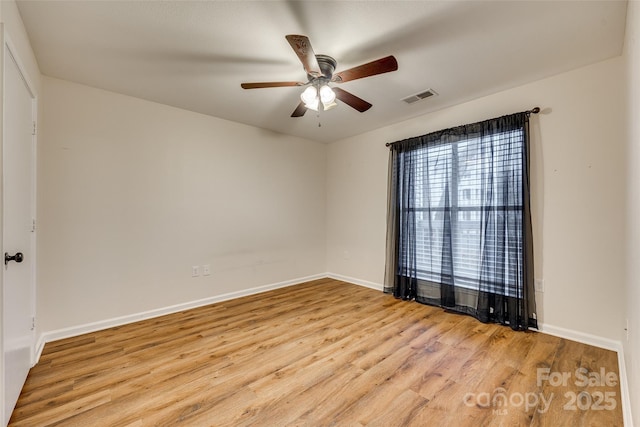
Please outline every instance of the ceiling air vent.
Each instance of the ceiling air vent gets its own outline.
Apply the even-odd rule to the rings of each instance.
[[[420,100],[428,98],[437,95],[435,91],[431,89],[427,89],[427,90],[421,92],[402,99],[405,103],[411,104]]]

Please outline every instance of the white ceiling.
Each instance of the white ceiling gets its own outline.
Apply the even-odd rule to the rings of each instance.
[[[29,1],[17,3],[43,74],[308,139],[327,142],[351,136],[621,54],[624,36],[626,1],[212,1]],[[344,83],[340,87],[372,103],[374,107],[362,114],[343,104],[319,116],[309,110],[303,118],[290,118],[303,89],[294,87],[242,90],[239,83],[262,81],[307,81],[304,70],[285,38],[286,34],[307,34],[316,53],[332,55],[338,62],[338,72],[391,54],[398,59],[399,71]],[[400,100],[430,87],[440,95],[409,105]]]

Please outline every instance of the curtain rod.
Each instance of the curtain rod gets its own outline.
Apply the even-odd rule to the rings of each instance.
[[[542,110],[538,107],[535,107],[530,110],[524,111],[527,115],[533,114],[537,114]],[[386,147],[390,147],[393,143],[386,143],[385,145]]]

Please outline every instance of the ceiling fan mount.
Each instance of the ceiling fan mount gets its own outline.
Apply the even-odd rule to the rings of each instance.
[[[324,110],[334,107],[336,98],[360,112],[364,112],[371,108],[372,104],[338,87],[329,87],[329,83],[340,83],[398,70],[398,65],[395,57],[389,56],[336,73],[337,60],[327,55],[315,54],[308,37],[301,35],[287,35],[286,38],[301,62],[307,75],[307,82],[297,82],[293,81],[277,82],[242,83],[241,88],[246,89],[251,89],[277,87],[309,86],[301,96],[302,100],[290,117],[302,117],[308,109],[318,110],[321,100]]]
[[[330,81],[332,77],[337,65],[337,61],[333,58],[327,55],[317,54],[315,56],[319,66],[321,72],[321,76],[317,77],[307,74],[310,83],[314,83],[312,82],[317,79],[322,79]]]

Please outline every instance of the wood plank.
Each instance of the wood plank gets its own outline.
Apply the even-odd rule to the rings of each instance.
[[[468,316],[446,313],[442,309],[399,300],[374,290],[331,279],[319,280],[142,321],[46,344],[40,362],[31,371],[10,422],[11,426],[124,426],[179,425],[254,426],[348,425],[352,426],[501,425],[622,425],[620,386],[576,386],[575,370],[582,368],[591,373],[604,369],[618,376],[617,356],[613,352],[538,333],[520,333],[499,325],[481,323]],[[566,410],[564,393],[588,393],[591,399],[599,392],[612,394],[615,407],[610,410]],[[497,406],[479,397],[482,392],[492,397],[500,389],[506,397],[530,394],[555,394],[551,404]],[[538,379],[538,369],[572,373],[572,381],[560,387]]]

